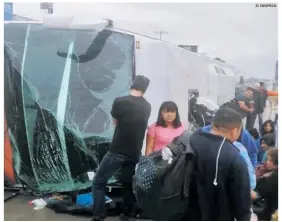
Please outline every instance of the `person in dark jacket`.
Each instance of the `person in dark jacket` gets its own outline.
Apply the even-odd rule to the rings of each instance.
[[[242,116],[244,118],[248,116],[248,114],[253,113],[254,109],[253,92],[253,90],[249,87],[245,90],[244,94],[239,95],[235,97],[235,101],[237,104],[238,105],[236,111],[240,113]]]
[[[249,129],[254,128],[255,122],[257,117],[258,117],[259,125],[259,131],[262,132],[262,126],[263,122],[262,115],[264,111],[266,101],[265,103],[264,100],[264,95],[262,91],[261,90],[261,86],[258,82],[252,89],[253,93],[254,109],[255,110],[251,113],[248,113],[247,118],[246,125],[246,129]]]
[[[257,157],[258,151],[257,146],[255,142],[252,138],[252,137],[248,131],[244,129],[242,129],[241,133],[237,141],[243,144],[247,150],[251,161],[253,166],[255,167],[257,164]],[[211,125],[207,126],[206,126],[198,130],[201,131],[206,132],[206,133],[211,131],[212,127]]]
[[[212,124],[210,134],[199,130],[194,133],[191,137],[191,145],[197,156],[194,184],[191,189],[191,209],[189,208],[185,219],[208,221],[230,221],[234,220],[245,221],[249,221],[251,217],[251,206],[250,183],[248,169],[245,161],[233,144],[240,136],[242,125],[242,117],[239,113],[232,109],[224,107],[219,109],[215,115]]]
[[[261,104],[263,108],[263,112],[265,107],[266,107],[266,103],[268,96],[267,90],[265,86],[265,83],[263,82],[259,82],[260,87],[259,88],[260,92],[262,93],[260,105]]]
[[[278,208],[278,149],[274,148],[276,149],[270,149],[267,153],[267,164],[266,162],[267,167],[270,172],[264,174],[263,177],[258,180],[257,186],[255,190],[257,192],[252,192],[252,198],[255,200],[259,198],[261,198],[265,200],[266,207],[260,212],[257,212],[258,219],[264,221],[269,221],[271,220],[271,216]]]

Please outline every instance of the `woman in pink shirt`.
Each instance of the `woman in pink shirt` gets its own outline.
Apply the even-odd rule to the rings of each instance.
[[[180,118],[177,105],[174,102],[170,101],[166,101],[160,106],[157,122],[150,126],[148,130],[146,142],[146,155],[148,155],[153,152],[157,151],[163,148],[167,145],[172,142],[174,138],[180,135],[185,130],[180,120]]]

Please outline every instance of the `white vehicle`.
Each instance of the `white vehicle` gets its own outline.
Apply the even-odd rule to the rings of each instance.
[[[127,31],[116,29],[115,27],[108,29],[118,33],[125,34],[127,38],[131,38],[134,43],[132,52],[134,60],[134,68],[132,71],[132,78],[135,75],[142,75],[147,76],[150,80],[150,85],[145,96],[152,105],[152,114],[149,122],[152,123],[156,120],[159,107],[164,100],[173,100],[178,105],[181,118],[184,124],[188,124],[188,99],[189,95],[188,91],[191,89],[197,89],[201,97],[211,101],[213,103],[220,105],[225,102],[234,97],[235,93],[236,78],[235,73],[235,67],[206,56],[191,52],[170,43]],[[54,16],[46,16],[44,22],[20,22],[23,24],[29,24],[32,26],[40,26],[58,30],[68,32],[72,30],[77,30],[96,36],[98,30],[105,28],[107,21],[100,21],[89,24],[76,24],[73,18],[58,18]],[[85,50],[89,43],[85,42]],[[7,23],[15,23],[19,24],[19,22],[5,22]]]
[[[75,22],[73,18],[59,18],[52,16],[41,22],[5,22],[4,31],[5,57],[5,96],[9,101],[5,99],[5,111],[13,146],[19,151],[18,160],[33,168],[15,168],[20,178],[27,178],[27,171],[34,173],[33,182],[43,189],[62,191],[77,188],[73,179],[77,177],[88,168],[86,163],[90,155],[96,164],[99,161],[90,148],[111,140],[114,131],[110,113],[113,100],[119,96],[127,95],[134,75],[144,75],[150,79],[150,85],[145,96],[151,104],[152,109],[149,125],[156,121],[160,105],[163,101],[172,100],[178,105],[182,123],[188,126],[188,103],[190,90],[198,90],[201,97],[216,104],[221,104],[234,97],[236,81],[235,71],[234,67],[211,58],[194,53],[169,43],[113,27],[107,28],[107,21],[80,24]],[[46,185],[41,186],[45,179],[52,176],[53,180]],[[61,173],[52,171],[52,164],[60,167]],[[62,186],[64,181],[71,181],[68,188]],[[13,116],[17,116],[22,121],[12,122]],[[24,151],[28,148],[29,152]]]

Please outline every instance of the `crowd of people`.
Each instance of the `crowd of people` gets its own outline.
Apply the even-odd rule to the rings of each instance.
[[[225,105],[233,108],[239,112],[244,117],[246,121],[246,129],[250,129],[254,128],[255,122],[258,117],[259,133],[262,134],[263,132],[263,118],[262,116],[266,107],[266,103],[268,96],[276,96],[279,94],[276,92],[270,91],[266,89],[265,85],[263,82],[259,82],[251,86],[247,87],[243,93],[237,93],[234,99],[230,102]],[[275,117],[275,122],[277,125],[278,116],[277,114]]]
[[[258,99],[253,100],[254,90],[249,88],[241,95],[237,96],[233,102],[238,104],[238,106],[221,107],[216,113],[211,124],[200,128],[191,136],[191,145],[197,155],[197,175],[200,192],[193,196],[195,202],[194,211],[182,220],[251,220],[253,211],[259,220],[271,220],[272,216],[278,210],[278,150],[275,146],[276,135],[274,122],[270,119],[263,123],[262,122],[260,131],[254,128],[254,116],[261,116],[264,105],[257,106]],[[156,122],[147,129],[148,121],[151,111],[151,105],[143,96],[149,85],[150,80],[143,76],[136,76],[131,87],[130,95],[118,98],[113,103],[111,112],[115,126],[115,131],[110,149],[105,156],[100,164],[93,180],[93,198],[95,199],[93,207],[93,220],[104,220],[106,216],[105,191],[107,182],[117,169],[122,169],[124,198],[121,220],[129,220],[132,215],[135,198],[132,189],[132,179],[135,172],[135,167],[140,158],[144,138],[146,135],[146,156],[162,149],[172,142],[174,138],[182,134],[188,128],[182,123],[177,104],[172,101],[164,101],[160,108]],[[241,126],[243,118],[249,118],[246,127]]]

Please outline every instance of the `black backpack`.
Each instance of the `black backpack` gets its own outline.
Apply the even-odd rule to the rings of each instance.
[[[187,211],[189,202],[190,187],[195,164],[195,158],[196,156],[190,145],[190,139],[191,133],[186,130],[183,134],[175,138],[173,142],[167,146],[170,150],[172,154],[171,162],[163,160],[162,155],[162,150],[153,153],[148,156],[142,156],[137,166],[136,173],[133,182],[133,189],[138,203],[144,215],[153,220],[181,220]]]
[[[230,101],[222,105],[220,108],[225,107],[230,108],[236,111],[241,114],[242,118],[245,118],[247,116],[247,112],[241,109],[238,103],[238,102],[235,98]]]
[[[229,108],[230,108],[237,111],[238,112],[240,112],[240,107],[237,100],[235,98],[231,100],[232,101],[227,102],[222,105],[221,106],[220,108],[224,107]]]
[[[211,110],[206,107],[205,105],[201,104],[202,105],[195,104],[192,110],[192,115],[196,122],[197,126],[202,127],[206,126],[211,124],[213,118],[216,112],[216,111]]]

